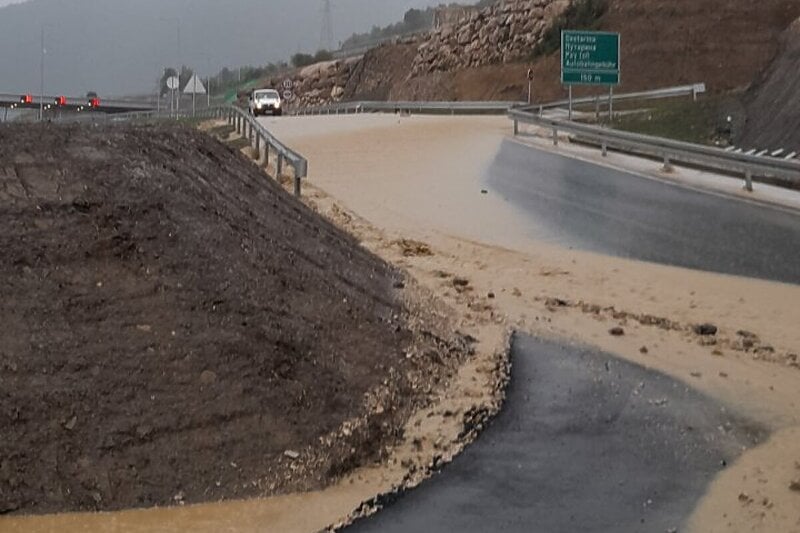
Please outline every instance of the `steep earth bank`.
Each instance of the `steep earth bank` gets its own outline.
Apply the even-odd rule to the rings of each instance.
[[[355,240],[287,194],[240,154],[195,130],[167,125],[100,128],[38,125],[0,128],[0,348],[0,514],[116,509],[212,501],[320,488],[360,465],[380,459],[415,406],[426,400],[434,384],[446,378],[468,346],[460,337],[450,338],[407,305],[402,274],[359,246]]]
[[[800,151],[800,94],[797,89],[800,84],[800,18],[783,35],[781,53],[746,96],[747,120],[743,135],[738,142],[742,147],[777,150],[784,149],[786,153]]]

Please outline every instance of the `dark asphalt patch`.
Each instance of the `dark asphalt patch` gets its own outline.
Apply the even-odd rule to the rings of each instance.
[[[490,186],[523,212],[531,222],[529,232],[536,237],[585,250],[640,260],[701,270],[800,284],[800,215],[736,200],[657,181],[506,141],[489,170],[487,179]]]
[[[711,481],[746,448],[766,439],[766,432],[735,417],[719,405],[676,380],[603,353],[517,336],[514,342],[512,377],[504,410],[480,438],[442,472],[374,516],[358,523],[347,532],[534,532],[663,532],[683,526]]]

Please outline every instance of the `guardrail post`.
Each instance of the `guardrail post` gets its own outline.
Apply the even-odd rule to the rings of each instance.
[[[604,141],[601,146],[602,152],[602,157],[607,157],[608,153],[608,147],[607,142]]]
[[[303,159],[304,160],[299,161],[294,168],[294,193],[297,198],[301,197],[301,189],[302,185],[301,183],[303,178],[307,177],[307,161]]]
[[[260,161],[261,157],[261,135],[258,133],[256,133],[255,138],[256,161],[256,162]]]
[[[669,155],[665,154],[664,157],[664,162],[663,166],[662,171],[666,173],[672,172],[673,168],[671,164]]]
[[[280,179],[279,178],[282,174],[283,168],[284,158],[282,154],[278,154],[277,165],[276,175],[276,179]]]
[[[519,133],[519,124],[517,120],[515,119],[513,122],[513,131],[514,136],[517,136]]]
[[[753,190],[752,171],[748,169],[748,170],[745,171],[745,183],[744,190],[745,190],[749,192],[753,192]]]
[[[558,131],[556,127],[554,127],[553,130],[553,142],[554,146],[558,146]]]
[[[270,146],[269,142],[265,139],[264,156],[264,168],[268,170],[270,158]]]

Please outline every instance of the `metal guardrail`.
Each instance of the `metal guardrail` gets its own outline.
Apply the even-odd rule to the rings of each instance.
[[[530,104],[518,101],[353,101],[299,109],[292,112],[293,115],[314,115],[376,113],[384,112],[397,113],[403,112],[425,114],[504,114],[510,109],[537,110],[541,111],[569,106],[569,100],[560,100],[541,104]],[[614,94],[610,100],[615,103],[627,101],[662,99],[691,96],[695,99],[707,90],[705,84],[699,83],[655,90],[630,93]],[[598,105],[610,101],[606,96],[592,96],[572,99],[573,105],[594,104]]]
[[[270,151],[274,151],[277,158],[276,165],[276,177],[281,176],[285,163],[293,167],[294,179],[294,193],[297,198],[301,196],[302,179],[307,178],[308,168],[308,163],[305,158],[285,145],[275,137],[253,116],[246,111],[234,106],[224,106],[202,111],[196,116],[211,118],[223,118],[227,120],[228,124],[234,126],[237,132],[254,144],[260,160],[261,156],[261,146],[264,145],[264,168],[269,167]]]
[[[520,109],[509,110],[508,116],[514,122],[514,134],[519,135],[519,123],[530,124],[551,131],[554,145],[558,145],[560,132],[572,135],[578,140],[599,145],[604,156],[611,149],[662,159],[665,171],[671,169],[672,163],[682,163],[743,176],[745,183],[745,190],[753,191],[753,176],[774,179],[795,186],[800,185],[800,162],[793,160],[767,159],[754,155],[731,152],[718,148],[616,130],[558,119],[546,117]]]
[[[689,96],[696,100],[699,95],[706,92],[706,86],[703,82],[697,84],[677,86],[654,90],[617,94],[613,94],[611,98],[614,104],[627,101],[652,100],[674,98]],[[524,105],[517,109],[528,111],[539,110],[540,112],[551,109],[565,107],[569,105],[570,101],[565,99],[542,104]],[[597,106],[608,102],[610,98],[606,95],[596,95],[594,96],[575,98],[572,101],[573,106],[589,104],[594,104]]]
[[[524,102],[496,101],[465,101],[461,102],[447,101],[355,101],[293,110],[292,115],[322,115],[368,113],[379,113],[383,112],[396,113],[442,114],[504,114],[511,108],[522,105]]]
[[[308,176],[308,162],[304,157],[285,145],[273,135],[254,117],[246,111],[234,106],[226,105],[197,110],[195,114],[185,113],[178,114],[165,112],[147,111],[141,111],[108,115],[100,113],[87,114],[64,117],[55,122],[107,124],[127,122],[138,120],[155,120],[204,118],[211,119],[225,119],[229,125],[234,126],[237,133],[250,141],[258,153],[258,162],[261,162],[263,152],[263,166],[268,169],[273,153],[276,158],[276,177],[280,177],[286,165],[293,167],[294,193],[298,198],[301,194],[302,180]]]

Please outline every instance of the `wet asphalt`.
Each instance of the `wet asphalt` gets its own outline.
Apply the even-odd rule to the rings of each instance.
[[[765,432],[727,413],[724,408],[684,384],[658,373],[582,347],[565,346],[517,335],[512,348],[513,370],[505,408],[475,443],[430,480],[391,503],[383,511],[348,528],[348,533],[383,532],[523,532],[530,533],[583,532],[653,532],[682,531],[695,505],[715,476],[735,459],[745,445],[749,447],[766,438]]]
[[[527,232],[532,236],[563,245],[610,255],[700,270],[800,284],[800,215],[702,192],[598,166],[506,140],[486,175],[489,187],[523,212],[530,222]]]

